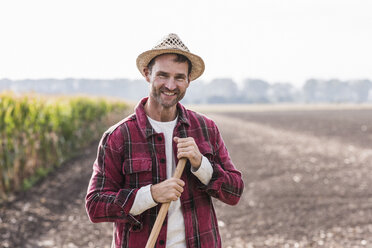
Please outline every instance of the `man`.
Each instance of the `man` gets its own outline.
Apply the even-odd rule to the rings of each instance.
[[[237,204],[243,191],[243,183],[240,172],[233,165],[217,127],[214,122],[204,116],[184,108],[179,102],[184,96],[191,81],[199,77],[204,72],[204,62],[200,57],[191,53],[176,34],[169,34],[154,48],[139,55],[137,59],[137,67],[150,85],[149,97],[141,100],[134,113],[105,132],[99,145],[97,158],[93,166],[93,172],[86,198],[86,210],[92,222],[114,222],[114,235],[112,247],[145,247],[158,212],[162,203],[171,202],[167,217],[163,225],[156,243],[156,247],[221,247],[221,241],[211,196],[231,205]],[[171,177],[179,158],[188,158],[181,180]]]

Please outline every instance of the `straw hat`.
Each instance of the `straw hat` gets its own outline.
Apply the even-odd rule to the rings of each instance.
[[[190,82],[201,76],[204,71],[205,67],[204,62],[201,57],[191,53],[181,40],[176,34],[172,33],[163,38],[157,45],[150,50],[144,52],[138,56],[136,61],[137,67],[143,76],[145,76],[144,69],[149,63],[153,58],[159,55],[167,53],[173,53],[180,54],[186,56],[190,60],[192,65],[192,69],[190,75]]]

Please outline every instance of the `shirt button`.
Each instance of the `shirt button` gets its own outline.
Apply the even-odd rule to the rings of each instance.
[[[162,141],[162,137],[158,136],[157,139],[158,141]]]
[[[165,163],[167,161],[163,158],[161,159],[160,160],[161,163]]]
[[[160,245],[164,245],[165,244],[164,240],[160,240],[159,243]]]

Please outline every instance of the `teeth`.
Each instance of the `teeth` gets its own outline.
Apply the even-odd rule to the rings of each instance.
[[[175,93],[167,92],[162,92],[165,94],[169,96],[175,95]]]

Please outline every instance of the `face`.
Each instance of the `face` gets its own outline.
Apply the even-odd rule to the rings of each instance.
[[[181,63],[176,62],[173,60],[177,57],[171,54],[162,55],[157,57],[150,73],[146,67],[145,70],[146,79],[150,84],[150,94],[149,99],[160,107],[166,108],[170,108],[175,106],[184,96],[187,88],[189,84],[188,77],[188,66],[187,62]]]

